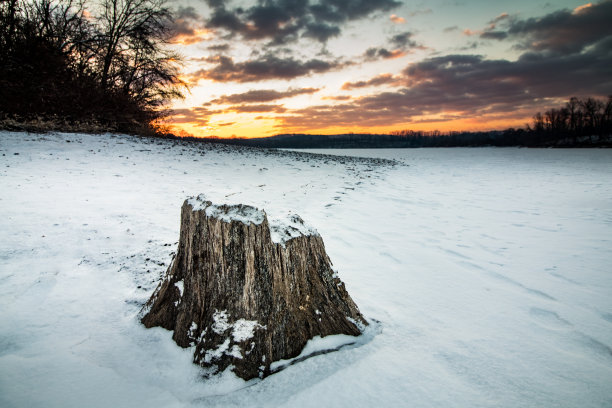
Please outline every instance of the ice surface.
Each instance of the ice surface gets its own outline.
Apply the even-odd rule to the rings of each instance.
[[[328,156],[204,145],[112,135],[30,134],[0,132],[0,407],[231,407],[389,407],[612,407],[612,154],[611,150],[499,149],[438,149],[338,151],[333,153],[397,159],[406,166]],[[178,348],[168,330],[143,328],[136,316],[155,288],[173,258],[180,226],[180,207],[186,198],[204,192],[212,202],[241,202],[265,209],[270,218],[297,213],[319,230],[341,279],[365,316],[380,321],[380,330],[361,343],[296,363],[262,381],[245,382],[228,373],[203,381],[200,369],[192,363],[193,349]]]

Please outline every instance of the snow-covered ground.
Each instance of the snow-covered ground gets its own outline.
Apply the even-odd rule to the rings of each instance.
[[[446,149],[332,151],[336,154],[397,159],[397,163],[285,152],[235,148],[107,135],[0,133],[0,407],[178,407],[191,406],[340,407],[612,407],[612,154],[610,150]],[[135,316],[167,268],[178,239],[181,202],[201,192],[216,202],[240,202],[264,208],[271,218],[293,211],[320,232],[341,279],[365,316],[381,322],[375,334],[357,346],[305,360],[261,381],[245,383],[229,374],[203,381],[198,367],[191,363],[192,350],[177,347],[166,329],[144,329]]]

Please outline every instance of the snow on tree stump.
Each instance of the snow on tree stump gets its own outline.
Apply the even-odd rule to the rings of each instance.
[[[158,326],[174,331],[173,338],[178,345],[185,348],[195,346],[194,362],[214,373],[230,367],[236,375],[246,380],[258,377],[262,378],[276,371],[273,362],[291,359],[300,355],[309,339],[339,334],[359,336],[367,324],[332,267],[321,237],[315,230],[306,226],[299,216],[291,215],[287,220],[269,224],[266,212],[253,207],[242,205],[214,205],[202,195],[186,200],[182,207],[180,237],[177,254],[165,277],[141,312],[143,324],[148,328]]]

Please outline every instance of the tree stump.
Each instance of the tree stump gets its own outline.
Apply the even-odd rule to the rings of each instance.
[[[270,225],[266,213],[254,207],[242,205],[214,205],[202,196],[185,200],[182,207],[180,237],[177,254],[160,284],[141,312],[143,324],[147,327],[160,326],[174,331],[173,338],[178,345],[185,348],[195,346],[194,362],[214,373],[230,367],[236,375],[246,380],[258,377],[262,378],[274,372],[271,363],[299,356],[309,339],[338,334],[359,336],[367,323],[331,266],[321,236],[314,230],[306,226],[299,216],[293,215],[286,221]]]

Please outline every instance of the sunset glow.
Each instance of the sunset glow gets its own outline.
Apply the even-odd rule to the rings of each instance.
[[[237,0],[228,2],[181,0],[176,10],[176,33],[171,46],[184,56],[185,64],[182,77],[191,87],[186,99],[175,102],[169,124],[177,133],[205,137],[261,137],[284,133],[387,133],[404,129],[452,131],[503,129],[510,127],[524,127],[535,113],[557,105],[572,96],[606,96],[612,92],[612,72],[609,53],[612,1],[590,3],[568,0],[539,4],[524,0],[509,2],[472,1],[453,4],[443,0],[423,3],[389,0],[373,2],[355,1],[277,0],[264,2]]]

